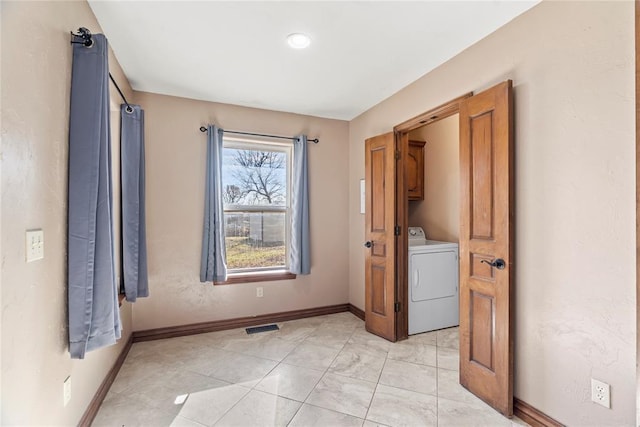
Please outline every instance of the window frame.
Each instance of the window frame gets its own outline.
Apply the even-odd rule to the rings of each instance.
[[[284,143],[254,139],[223,136],[223,149],[228,148],[242,150],[265,151],[284,153],[286,157],[286,193],[284,205],[263,205],[223,204],[223,212],[225,216],[232,213],[245,213],[258,212],[267,213],[271,212],[278,213],[284,212],[285,259],[285,263],[283,266],[228,269],[226,281],[213,282],[215,285],[296,279],[296,275],[290,272],[289,256],[290,250],[291,229],[286,225],[290,224],[291,218],[292,167],[293,159],[293,146],[289,143]],[[225,255],[226,253],[226,237],[225,239]]]

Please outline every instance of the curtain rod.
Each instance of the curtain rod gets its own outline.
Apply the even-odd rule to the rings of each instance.
[[[297,139],[294,137],[290,137],[274,135],[253,133],[237,131],[228,130],[223,130],[224,133],[238,134],[242,135],[255,136],[272,138],[292,140]],[[313,139],[307,139],[307,142],[312,142],[315,144],[319,144],[319,138]],[[205,133],[209,130],[206,127],[202,126],[199,128],[201,132]]]
[[[73,33],[73,31],[70,31],[71,35],[71,44],[81,44],[86,47],[90,47],[93,45],[92,34],[87,28],[81,27],[77,30],[78,34]],[[133,112],[133,109],[126,99],[122,91],[109,71],[109,77],[111,81],[114,85],[127,107],[126,110],[129,113]],[[76,38],[80,38],[82,41],[76,41]]]

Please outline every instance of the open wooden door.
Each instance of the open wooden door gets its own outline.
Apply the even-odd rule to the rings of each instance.
[[[395,165],[396,161],[394,136],[392,132],[365,140],[365,182],[366,186],[365,203],[365,245],[366,249],[365,264],[365,324],[366,330],[391,341],[396,341],[395,290],[395,237],[394,233],[396,208],[395,173]]]
[[[507,81],[463,101],[460,106],[460,142],[461,192],[460,216],[460,381],[463,386],[506,416],[511,417],[513,413],[513,389],[512,282],[514,276],[513,263],[513,153],[512,81]]]

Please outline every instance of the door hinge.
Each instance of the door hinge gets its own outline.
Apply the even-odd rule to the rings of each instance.
[[[400,234],[400,226],[398,225],[397,224],[394,228],[394,234],[395,236],[399,236]]]
[[[398,160],[400,159],[400,153],[399,151],[395,151],[395,159]]]
[[[394,312],[400,312],[400,302],[395,302],[394,305]]]

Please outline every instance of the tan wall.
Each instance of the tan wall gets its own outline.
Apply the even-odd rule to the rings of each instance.
[[[1,226],[2,266],[2,425],[76,425],[97,389],[116,359],[131,331],[131,306],[125,303],[121,310],[124,329],[119,345],[89,353],[85,360],[71,360],[67,349],[66,225],[69,100],[72,49],[69,43],[69,31],[84,26],[97,33],[101,30],[86,2],[14,2],[2,1],[1,5],[2,25],[2,75],[1,84],[2,124]],[[42,228],[45,236],[45,259],[27,264],[25,260],[25,229]],[[131,98],[132,91],[112,54],[109,67],[125,93]],[[72,397],[68,407],[63,407],[63,380],[71,375]],[[112,86],[111,96],[118,104],[119,96]]]
[[[409,226],[420,226],[424,229],[428,239],[454,242],[458,242],[459,232],[459,127],[458,115],[457,114],[410,132],[408,139],[426,141],[424,152],[425,156],[424,162],[425,168],[424,201],[409,201]]]
[[[348,302],[348,189],[348,122],[198,101],[139,92],[137,99],[145,109],[146,135],[147,220],[150,298],[137,300],[134,310],[134,329],[138,330],[255,315],[336,304]],[[309,146],[311,241],[311,275],[299,276],[296,280],[215,286],[199,283],[203,212],[206,136],[197,129],[209,123],[215,123],[226,129],[281,135],[308,134],[310,138],[320,137],[320,144]],[[264,298],[256,298],[257,286],[264,286]]]
[[[359,213],[358,179],[364,177],[364,138],[391,131],[393,126],[471,90],[477,92],[506,79],[514,80],[516,161],[515,395],[565,424],[582,426],[633,425],[635,420],[636,322],[635,318],[634,77],[634,2],[543,2],[350,123],[350,302],[364,308],[364,279],[363,218]],[[590,377],[612,384],[612,409],[606,409],[590,402]]]

